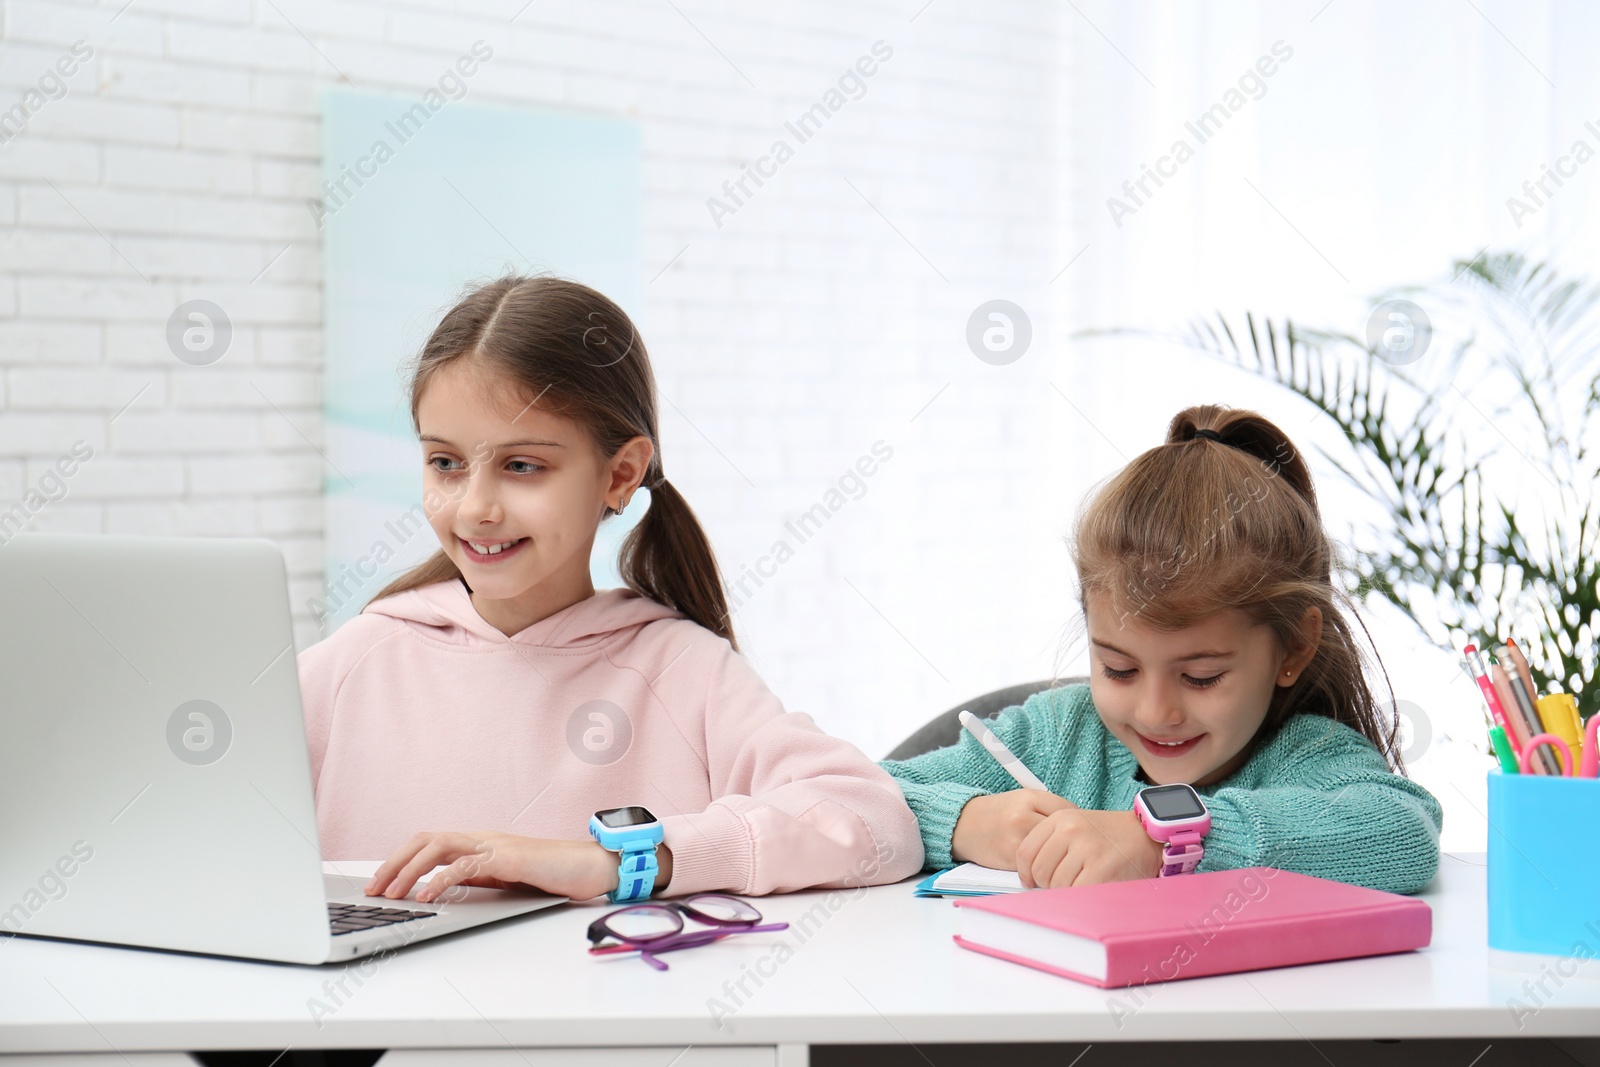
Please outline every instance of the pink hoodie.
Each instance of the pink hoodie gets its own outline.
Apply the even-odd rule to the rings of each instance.
[[[917,823],[894,780],[853,745],[823,733],[806,714],[787,712],[730,643],[668,608],[626,589],[604,590],[508,637],[479,616],[462,581],[450,579],[376,601],[298,658],[322,849],[329,859],[385,859],[417,831],[500,831],[552,839],[586,839],[589,816],[596,810],[637,803],[661,818],[674,864],[668,895],[715,889],[751,894],[893,882],[920,870],[924,855]]]

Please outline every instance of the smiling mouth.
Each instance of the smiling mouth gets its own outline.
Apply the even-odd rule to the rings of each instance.
[[[495,562],[515,553],[528,541],[527,537],[512,540],[489,542],[471,542],[458,537],[458,542],[470,560],[480,563]]]
[[[1173,757],[1186,754],[1193,749],[1204,734],[1198,735],[1179,741],[1167,742],[1148,737],[1135,731],[1147,751],[1161,757]]]

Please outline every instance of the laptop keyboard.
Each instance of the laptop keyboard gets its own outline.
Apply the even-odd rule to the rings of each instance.
[[[329,902],[328,907],[331,932],[334,936],[430,917],[437,913],[429,911],[415,911],[402,908],[335,903]]]

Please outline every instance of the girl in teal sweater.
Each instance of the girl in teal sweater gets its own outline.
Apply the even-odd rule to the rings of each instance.
[[[1253,412],[1207,405],[1189,408],[1172,419],[1165,445],[1146,451],[1099,489],[1079,516],[1071,541],[1090,649],[1091,682],[1043,691],[997,715],[990,728],[1050,790],[1021,789],[977,741],[964,732],[957,744],[904,761],[884,761],[919,820],[928,869],[965,861],[1017,872],[1024,886],[1067,886],[1157,876],[1163,847],[1148,836],[1132,809],[1136,792],[1151,785],[1190,783],[1212,815],[1199,871],[1264,865],[1402,893],[1421,891],[1437,872],[1442,811],[1435,797],[1404,775],[1393,701],[1380,706],[1364,678],[1367,661],[1341,608],[1350,600],[1331,583],[1333,547],[1323,530],[1309,470],[1281,429]]]

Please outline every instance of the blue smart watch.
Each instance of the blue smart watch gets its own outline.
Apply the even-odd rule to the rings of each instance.
[[[602,847],[619,853],[619,883],[617,888],[606,895],[614,903],[629,903],[650,898],[659,868],[655,849],[664,839],[664,829],[660,821],[643,806],[626,806],[596,812],[590,817],[589,833]]]

